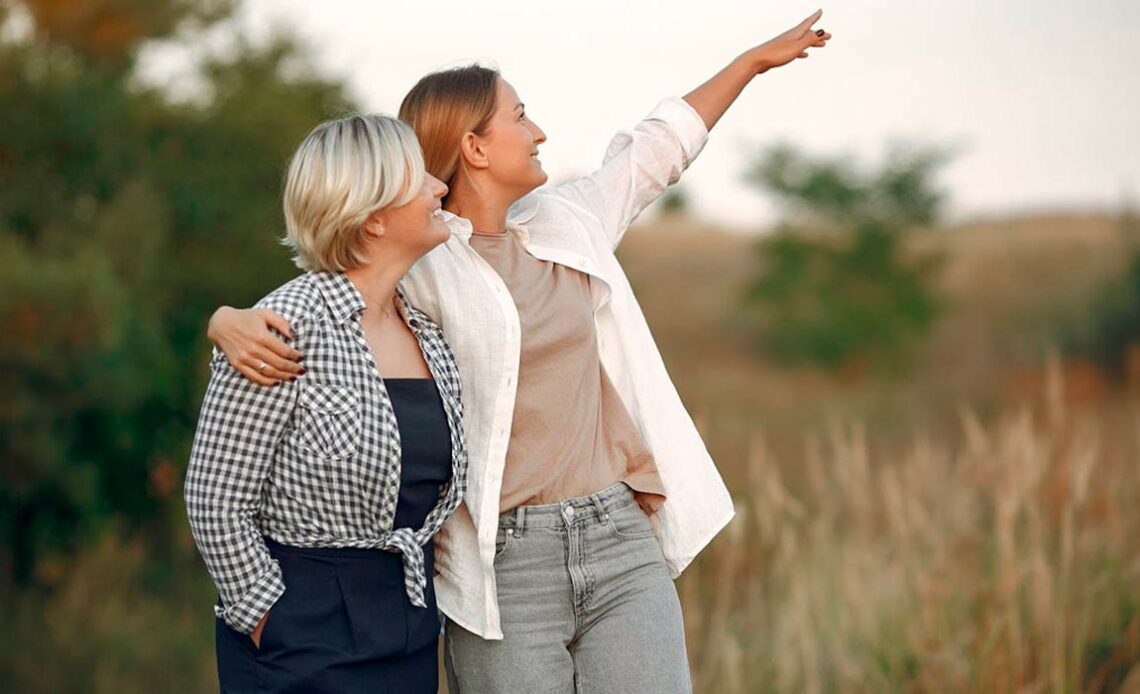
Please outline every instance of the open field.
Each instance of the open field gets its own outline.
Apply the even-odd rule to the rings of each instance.
[[[680,580],[697,691],[1140,691],[1140,478],[1136,400],[1091,365],[1046,356],[1064,328],[1075,324],[1096,289],[1123,267],[1125,243],[1114,220],[1103,217],[1054,217],[983,222],[916,236],[915,247],[946,254],[939,282],[948,309],[909,377],[884,384],[856,371],[834,375],[780,367],[757,354],[733,310],[753,263],[750,239],[671,220],[630,233],[622,254],[679,387],[704,430],[737,500],[739,517]]]
[[[1077,323],[1097,287],[1120,271],[1128,254],[1116,220],[1103,216],[1053,216],[980,222],[918,235],[915,246],[946,255],[939,281],[948,309],[908,376],[889,382],[852,368],[837,375],[779,365],[757,351],[737,303],[754,262],[751,239],[673,217],[631,231],[620,252],[682,395],[703,431],[737,501],[738,516],[680,580],[696,692],[1023,691],[1027,692],[1140,691],[1140,411],[1136,391],[1087,364],[1048,357],[1061,332]],[[118,525],[90,529],[79,556],[47,556],[36,565],[36,588],[3,587],[0,671],[17,691],[213,691],[212,586],[194,551],[177,496],[180,461],[150,485],[169,499],[158,522],[144,530]]]

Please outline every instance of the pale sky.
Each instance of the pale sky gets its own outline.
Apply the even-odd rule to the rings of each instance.
[[[794,25],[821,5],[825,11],[818,25],[835,34],[829,46],[808,58],[756,78],[713,132],[708,146],[682,180],[698,215],[746,230],[772,224],[777,213],[770,200],[740,181],[751,152],[783,140],[820,155],[849,153],[873,165],[889,142],[900,139],[957,146],[961,152],[939,179],[949,191],[951,218],[1056,209],[1118,209],[1125,198],[1140,198],[1140,2],[1125,0],[994,0],[989,2],[849,0],[822,5],[799,2],[588,0],[569,2],[382,0],[247,0],[240,21],[255,40],[282,26],[303,38],[324,74],[343,77],[364,109],[395,113],[405,92],[427,71],[473,61],[495,64],[518,91],[530,115],[549,135],[540,157],[554,182],[597,167],[610,137],[619,128],[631,126],[664,97],[685,94],[746,49]]]

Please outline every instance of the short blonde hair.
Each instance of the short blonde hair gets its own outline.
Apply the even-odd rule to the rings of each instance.
[[[310,132],[293,155],[286,176],[283,199],[286,233],[282,243],[292,249],[295,265],[306,271],[344,271],[364,264],[365,221],[376,212],[390,205],[400,206],[413,200],[423,186],[425,171],[422,151],[410,127],[392,117],[379,114],[349,115],[322,123]]]

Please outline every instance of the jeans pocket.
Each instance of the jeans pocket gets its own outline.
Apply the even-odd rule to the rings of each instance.
[[[611,533],[617,538],[625,540],[640,540],[655,537],[655,530],[647,515],[636,503],[632,503],[610,511],[606,515],[606,524]]]
[[[505,528],[499,527],[496,534],[494,559],[497,560],[511,549],[517,541],[515,537],[516,531],[514,528]]]

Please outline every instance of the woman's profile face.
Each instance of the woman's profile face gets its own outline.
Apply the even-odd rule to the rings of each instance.
[[[384,230],[384,236],[389,243],[394,243],[405,249],[414,257],[418,257],[447,240],[451,234],[440,215],[441,201],[448,190],[447,186],[430,174],[425,174],[423,184],[417,196],[405,204],[398,207],[389,206],[376,213],[374,217]]]
[[[488,173],[495,182],[518,198],[546,183],[548,177],[538,158],[538,148],[547,138],[540,127],[528,118],[524,106],[515,90],[506,80],[499,77],[496,88],[496,106],[482,139],[482,145],[488,159]]]

